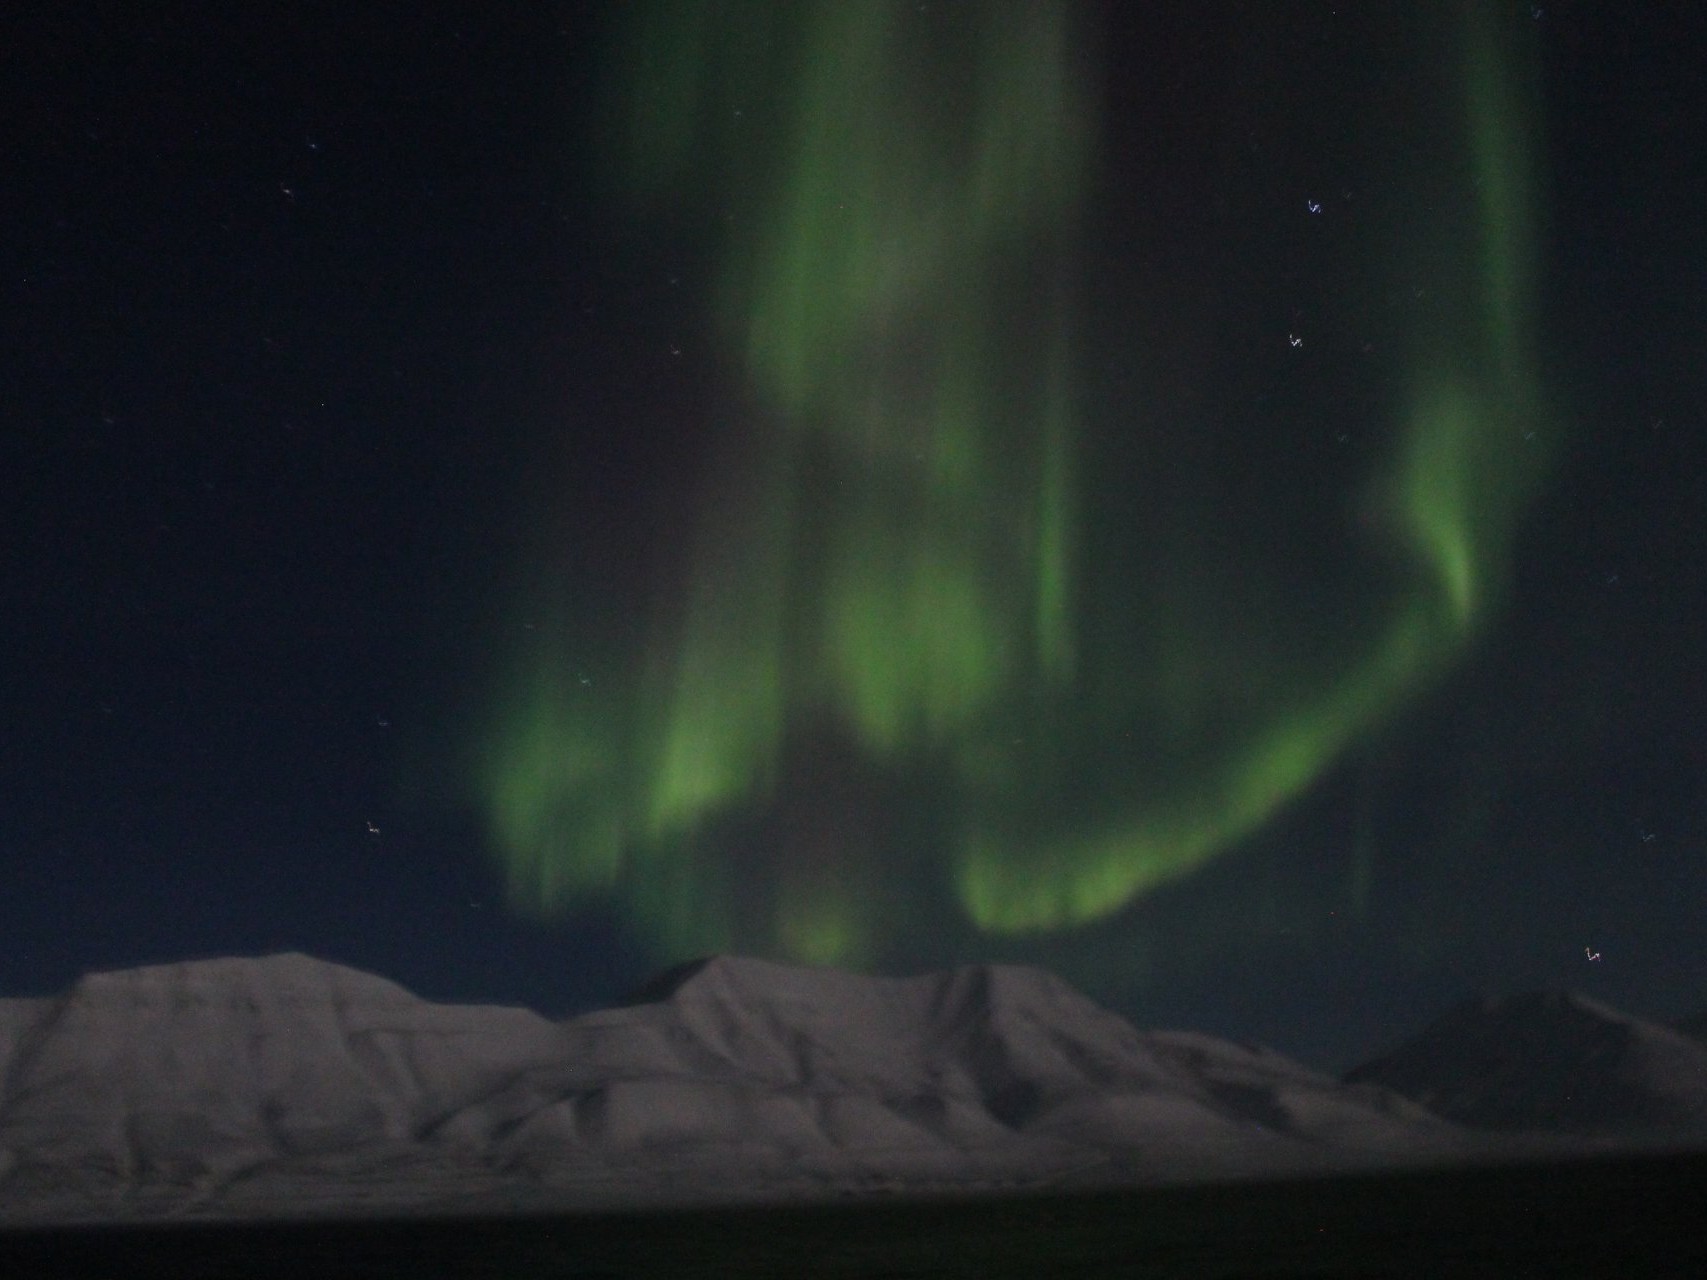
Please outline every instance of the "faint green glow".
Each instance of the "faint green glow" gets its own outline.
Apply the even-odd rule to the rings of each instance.
[[[510,880],[517,900],[546,913],[562,907],[585,892],[615,887],[624,856],[623,835],[614,810],[601,799],[620,783],[619,763],[584,707],[577,707],[568,690],[569,673],[546,661],[535,665],[535,680],[504,718],[509,729],[500,763],[488,771],[487,786],[495,835],[510,855]]]
[[[1179,552],[1166,589],[1144,602],[1145,664],[1126,660],[1121,636],[1083,633],[1086,593],[1133,591],[1086,561],[1081,434],[1144,428],[1100,421],[1076,396],[1079,212],[1095,179],[1094,90],[1066,0],[940,8],[888,0],[680,2],[639,8],[622,68],[622,186],[657,200],[685,200],[715,226],[721,265],[706,316],[740,382],[720,420],[728,445],[683,536],[684,587],[662,602],[650,647],[594,697],[565,677],[548,645],[525,659],[487,747],[484,785],[517,905],[543,912],[599,894],[622,898],[667,951],[754,945],[817,961],[855,961],[892,946],[907,888],[956,902],[978,929],[1007,933],[1054,929],[1105,916],[1249,837],[1455,656],[1496,601],[1531,465],[1522,445],[1540,400],[1529,347],[1529,147],[1495,39],[1471,27],[1461,91],[1474,215],[1425,221],[1404,249],[1453,302],[1413,332],[1395,447],[1367,493],[1407,566],[1352,639],[1319,650],[1270,636],[1229,578]],[[804,742],[883,778],[928,780],[951,819],[933,844],[809,838],[763,814],[785,805]],[[841,816],[862,823],[857,795]]]

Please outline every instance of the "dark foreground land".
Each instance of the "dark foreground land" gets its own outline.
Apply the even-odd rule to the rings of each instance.
[[[563,1278],[780,1277],[1204,1277],[1707,1276],[1707,1153],[1689,1153],[1229,1186],[1131,1190],[1008,1198],[535,1217],[32,1229],[0,1232],[0,1277],[448,1277]]]

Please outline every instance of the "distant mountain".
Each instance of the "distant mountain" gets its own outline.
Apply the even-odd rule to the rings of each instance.
[[[1679,1029],[1630,1017],[1582,995],[1557,993],[1532,993],[1508,998],[1469,1000],[1392,1053],[1346,1074],[1347,1083],[1370,1083],[1389,1088],[1460,1124],[1489,1129],[1583,1133],[1639,1131],[1656,1135],[1686,1131],[1707,1139],[1707,1045]]]
[[[1671,1025],[1674,1029],[1698,1041],[1707,1041],[1707,1012],[1703,1012],[1692,1017],[1679,1020]]]
[[[1141,1032],[1043,970],[986,964],[897,980],[719,956],[674,969],[622,1006],[554,1023],[524,1009],[432,1004],[381,978],[297,954],[164,965],[86,976],[59,998],[0,1001],[0,1223],[186,1215],[219,1217],[474,1212],[1146,1182],[1199,1181],[1482,1157],[1488,1144],[1375,1078],[1338,1081],[1277,1055],[1188,1032]],[[1449,1109],[1459,1095],[1440,1085],[1420,1092]],[[1394,1068],[1408,1089],[1423,1077]]]

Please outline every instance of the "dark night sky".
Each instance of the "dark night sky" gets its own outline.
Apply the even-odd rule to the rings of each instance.
[[[634,610],[632,574],[691,485],[703,444],[679,424],[721,386],[684,295],[705,277],[693,231],[636,222],[601,201],[586,135],[604,5],[474,3],[43,7],[0,33],[0,482],[0,994],[49,994],[88,969],[295,948],[382,973],[431,998],[526,1003],[554,1015],[613,999],[663,961],[613,917],[589,911],[552,926],[510,918],[477,815],[436,794],[490,656],[518,623],[503,590],[536,531],[542,474],[563,461],[558,536],[610,552],[575,556],[578,592],[620,618]],[[1707,712],[1701,567],[1707,557],[1701,370],[1707,366],[1707,101],[1698,85],[1707,21],[1698,4],[1535,5],[1546,116],[1541,335],[1550,392],[1573,420],[1573,440],[1522,529],[1510,599],[1463,663],[1398,723],[1343,758],[1278,826],[1155,903],[1159,977],[1141,995],[1094,989],[1139,1019],[1264,1040],[1327,1065],[1347,1065],[1472,990],[1575,986],[1637,1013],[1675,1017],[1707,1007]],[[1249,67],[1305,59],[1324,94],[1351,77],[1385,7],[1297,3],[1115,6],[1102,34],[1107,168],[1093,249],[1103,290],[1144,273],[1110,227],[1150,237],[1181,227],[1166,288],[1183,312],[1144,319],[1158,333],[1295,294],[1326,306],[1307,253],[1296,280],[1260,264],[1245,293],[1198,209],[1262,202],[1261,182],[1332,183],[1305,153],[1281,155],[1248,180],[1212,145],[1227,121],[1272,110]],[[1343,848],[1361,838],[1385,847],[1365,919],[1317,918],[1295,946],[1284,920],[1246,941],[1216,906],[1262,884],[1345,878]],[[1337,394],[1334,367],[1271,374],[1260,344],[1177,375],[1211,377],[1257,404]],[[1118,385],[1117,360],[1092,344],[1090,381]],[[1169,937],[1208,938],[1169,965]]]

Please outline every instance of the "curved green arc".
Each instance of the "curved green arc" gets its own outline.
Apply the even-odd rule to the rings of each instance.
[[[796,734],[833,724],[865,759],[896,773],[929,765],[942,773],[961,827],[931,874],[981,930],[1023,934],[1102,918],[1250,836],[1307,788],[1348,745],[1425,689],[1487,621],[1533,475],[1541,398],[1531,350],[1531,146],[1497,37],[1469,18],[1462,99],[1477,213],[1466,235],[1420,229],[1422,256],[1466,301],[1446,320],[1415,333],[1399,445],[1370,488],[1411,571],[1364,650],[1332,670],[1246,672],[1253,694],[1224,740],[1201,726],[1212,659],[1236,663],[1252,646],[1175,621],[1181,671],[1134,675],[1135,709],[1116,716],[1075,702],[1108,641],[1081,633],[1078,600],[1102,584],[1082,542],[1075,365],[1074,216],[1088,186],[1093,127],[1065,3],[995,4],[952,44],[931,44],[908,3],[683,3],[678,24],[660,21],[650,72],[626,161],[637,188],[698,194],[719,210],[724,256],[710,321],[744,375],[753,413],[730,444],[687,545],[688,591],[666,607],[649,651],[594,699],[560,675],[549,649],[527,657],[485,759],[483,783],[515,904],[536,914],[615,894],[674,952],[745,941],[806,959],[846,962],[881,950],[888,923],[855,847],[808,841],[737,867],[707,842],[714,824],[779,803]],[[1192,774],[1088,817],[1064,799],[1019,827],[1009,823],[1016,793],[1039,797],[1107,733],[1156,729],[1136,718],[1147,707],[1193,743]]]

